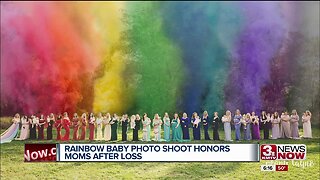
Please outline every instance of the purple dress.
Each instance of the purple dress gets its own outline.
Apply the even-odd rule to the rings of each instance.
[[[252,117],[252,125],[251,123],[252,131],[252,139],[255,140],[260,140],[260,136],[259,123],[253,123],[255,120],[255,116],[253,119]]]

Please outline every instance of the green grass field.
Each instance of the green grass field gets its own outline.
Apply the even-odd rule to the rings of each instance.
[[[314,166],[305,168],[293,166],[289,160],[289,172],[260,172],[260,165],[265,164],[270,161],[265,161],[250,163],[214,162],[197,162],[179,163],[151,162],[146,163],[138,162],[101,162],[91,163],[87,162],[69,163],[24,163],[24,143],[57,143],[57,141],[12,141],[11,143],[1,144],[1,179],[141,179],[139,178],[148,179],[265,179],[273,178],[278,179],[282,178],[287,179],[319,179],[320,147],[319,143],[320,131],[318,128],[313,128],[313,139],[289,140],[269,140],[251,141],[229,142],[227,143],[253,143],[268,144],[272,143],[281,144],[307,144],[307,162],[312,161]],[[226,143],[223,141],[210,141],[203,140],[199,141],[192,141],[188,143]],[[125,143],[132,143],[132,131],[129,131],[128,136],[129,141]],[[77,141],[74,143],[91,143],[88,141]],[[222,140],[224,137],[224,133],[221,129],[220,135]],[[121,138],[121,132],[119,132],[117,137]],[[102,141],[96,143],[111,143]],[[120,141],[116,143],[124,143]],[[5,131],[2,128],[1,132]],[[210,134],[212,137],[212,130]],[[70,141],[72,144],[74,141]]]

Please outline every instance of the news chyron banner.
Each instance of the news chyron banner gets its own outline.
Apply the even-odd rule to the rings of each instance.
[[[258,155],[259,145],[255,144],[116,144],[112,145],[108,144],[59,144],[58,148],[59,150],[57,157],[59,161],[67,162],[82,161],[133,161],[156,162],[160,162],[164,161],[168,162],[173,161],[171,162],[210,161],[237,161],[246,162],[259,161],[259,153]]]
[[[70,162],[109,162],[126,161],[163,162],[161,161],[170,162],[221,162],[225,161],[230,162],[258,162],[262,161],[271,162],[277,160],[307,160],[307,147],[303,144],[241,144],[25,144],[25,152],[24,156],[25,162],[53,161]],[[289,167],[275,166],[271,166],[270,163],[261,166],[261,170],[268,171],[273,171],[277,169],[277,167],[282,167],[282,170],[286,170]],[[279,164],[283,166],[287,164]]]
[[[142,162],[216,162],[221,162],[225,161],[230,162],[259,162],[260,158],[259,153],[259,144],[60,144],[45,146],[48,144],[26,144],[25,149],[25,162],[44,161],[73,162],[116,162],[120,161],[135,162],[139,161]],[[56,156],[55,160],[51,159]]]

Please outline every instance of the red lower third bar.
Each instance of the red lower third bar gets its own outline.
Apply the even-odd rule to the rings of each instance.
[[[276,165],[276,171],[288,171],[288,165]]]

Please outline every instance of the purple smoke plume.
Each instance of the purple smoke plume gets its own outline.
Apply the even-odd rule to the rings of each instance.
[[[238,108],[245,112],[256,111],[260,111],[262,107],[261,94],[261,90],[266,83],[270,81],[270,62],[277,52],[284,37],[285,28],[286,26],[282,17],[281,17],[279,4],[275,2],[266,2],[260,3],[252,2],[243,3],[243,10],[247,17],[245,27],[242,32],[237,44],[237,52],[232,65],[229,78],[231,82],[225,87],[226,93],[226,106],[229,110],[233,111]]]

